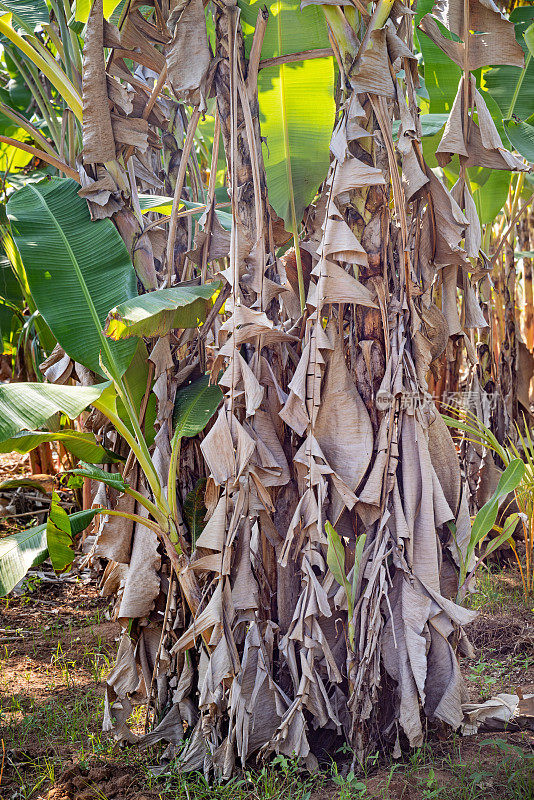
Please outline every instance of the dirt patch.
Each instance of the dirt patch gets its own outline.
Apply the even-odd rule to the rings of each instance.
[[[119,631],[119,626],[108,619],[108,601],[100,597],[98,592],[88,579],[84,581],[57,578],[48,570],[45,579],[40,579],[37,573],[31,572],[22,596],[0,599],[0,608],[2,623],[0,630],[0,645],[5,645],[13,655],[31,654],[50,655],[51,649],[56,650],[58,645],[72,653],[96,636],[111,642]],[[38,632],[38,647],[35,639]]]
[[[18,531],[35,524],[37,520],[40,522],[44,521],[42,515],[38,515],[33,522],[31,516],[19,518],[13,518],[12,514],[19,509],[9,509],[10,503],[14,494],[14,490],[0,490],[0,538]],[[8,480],[26,477],[30,475],[30,464],[28,455],[24,456],[14,453],[8,454],[0,454],[0,484]]]
[[[478,652],[490,651],[497,655],[520,654],[534,654],[534,615],[521,608],[514,614],[506,613],[499,616],[482,613],[468,628],[468,633],[471,643]]]
[[[470,738],[449,737],[446,741],[434,740],[402,761],[392,763],[387,761],[371,766],[364,776],[346,776],[342,781],[326,774],[312,778],[303,772],[299,778],[296,773],[289,779],[273,768],[265,787],[260,774],[252,772],[237,776],[234,783],[217,785],[208,788],[201,777],[192,774],[187,780],[187,791],[183,790],[185,777],[176,771],[166,780],[162,778],[146,790],[146,781],[134,767],[126,767],[118,761],[97,762],[88,766],[69,765],[43,800],[91,800],[95,798],[114,800],[174,800],[178,798],[185,800],[288,800],[435,800],[484,800],[491,795],[503,800],[531,800],[534,795],[534,768],[532,738],[523,732],[509,735],[497,734]]]
[[[69,575],[59,580],[50,571],[41,572],[48,580],[39,578],[35,571],[24,586],[21,595],[0,600],[0,733],[5,748],[4,767],[0,792],[1,800],[30,796],[18,793],[22,785],[26,793],[41,783],[47,787],[57,768],[75,755],[94,749],[96,743],[100,748],[104,691],[103,680],[114,660],[119,625],[107,619],[108,604],[91,584],[82,580],[71,581]],[[46,796],[32,792],[31,797]]]
[[[0,454],[0,483],[10,478],[21,477],[31,474],[29,455],[22,455],[12,452],[14,453],[8,453]]]
[[[435,739],[419,759],[398,764],[371,765],[367,775],[341,790],[327,777],[310,795],[301,789],[282,790],[278,795],[240,789],[233,793],[215,789],[208,796],[200,778],[188,777],[188,795],[183,789],[184,777],[176,773],[156,781],[147,779],[147,767],[158,763],[160,749],[141,753],[135,747],[119,750],[102,731],[104,678],[114,659],[119,626],[106,618],[108,605],[89,581],[65,579],[59,581],[31,580],[23,595],[0,602],[2,622],[0,649],[0,691],[1,737],[5,741],[6,753],[0,800],[21,800],[20,787],[35,800],[122,800],[149,800],[177,798],[223,798],[227,800],[255,800],[267,796],[277,800],[339,800],[343,798],[379,798],[383,800],[468,797],[479,800],[490,793],[506,799],[509,776],[503,774],[500,765],[507,754],[479,742],[492,739],[485,734],[467,739]],[[505,615],[481,613],[469,632],[478,652],[475,661],[463,660],[462,667],[473,701],[518,687],[534,689],[534,661],[530,637],[531,626],[527,608],[507,609]],[[499,733],[492,737],[519,751],[512,757],[522,762],[534,746],[532,734]],[[474,772],[469,790],[462,784]]]
[[[529,800],[533,797],[534,777],[532,754],[533,738],[523,733],[511,734],[500,733],[462,738],[450,737],[445,741],[431,741],[421,752],[405,762],[395,764],[387,770],[383,767],[367,779],[365,800],[433,800],[433,798],[483,800],[492,796],[500,799],[512,797],[516,800]]]
[[[488,593],[473,596],[478,605],[478,617],[466,627],[466,633],[474,648],[475,659],[461,659],[461,670],[465,678],[471,701],[485,700],[499,693],[525,694],[534,692],[534,615],[531,608],[523,601],[520,577],[514,567],[507,572],[493,576],[489,584],[487,576],[482,583]]]
[[[82,767],[78,765],[72,765],[67,768],[55,785],[46,795],[47,800],[91,800],[104,797],[108,800],[155,800],[159,795],[143,792],[140,782],[138,773],[133,767],[126,767],[112,762],[102,763],[89,767]]]

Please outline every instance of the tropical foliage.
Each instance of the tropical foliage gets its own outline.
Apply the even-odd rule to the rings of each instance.
[[[480,564],[522,524],[532,539],[533,502],[504,516],[494,537],[500,505],[526,481],[524,443],[529,440],[534,337],[530,161],[534,160],[534,11],[529,4],[505,14],[490,0],[421,0],[413,9],[392,0],[316,3],[312,0],[228,3],[83,0],[26,3],[1,1],[2,85],[0,92],[3,193],[0,329],[14,380],[0,386],[0,452],[38,452],[53,445],[72,454],[62,483],[85,489],[86,509],[69,516],[54,493],[48,523],[0,540],[0,591],[7,594],[31,567],[49,558],[57,572],[71,567],[80,531],[92,524],[84,544],[123,633],[106,693],[106,724],[116,739],[145,744],[166,740],[181,770],[199,769],[225,778],[252,756],[295,755],[312,769],[326,741],[348,742],[359,762],[380,743],[397,751],[423,743],[427,722],[459,728],[465,691],[457,660],[458,646],[469,648],[463,628],[476,615],[462,604]],[[466,436],[457,449],[437,405],[467,390],[470,405],[499,445]],[[145,706],[145,734],[139,737],[129,725],[134,706]],[[532,591],[531,561],[525,590]]]

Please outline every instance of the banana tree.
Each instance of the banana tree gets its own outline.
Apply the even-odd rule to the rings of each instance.
[[[498,66],[523,70],[524,52],[511,24],[491,3],[450,1],[434,11],[426,2],[415,17],[389,0],[365,5],[278,2],[214,5],[209,27],[201,0],[126,4],[116,26],[103,22],[111,6],[97,0],[75,8],[85,28],[82,80],[82,154],[78,179],[56,178],[24,187],[7,203],[11,228],[35,305],[56,339],[78,385],[0,386],[6,447],[29,448],[45,436],[48,416],[59,411],[72,417],[87,407],[86,431],[64,443],[83,461],[71,474],[72,485],[91,480],[100,486],[91,502],[99,519],[92,554],[105,564],[101,584],[122,627],[120,648],[106,691],[106,726],[119,740],[139,741],[127,723],[134,705],[145,706],[145,744],[168,740],[180,769],[200,769],[224,778],[253,755],[294,754],[313,768],[327,743],[349,742],[359,762],[380,740],[395,749],[422,745],[426,723],[460,726],[464,691],[457,659],[458,646],[470,651],[463,628],[475,615],[454,602],[472,539],[466,486],[450,434],[429,395],[427,376],[455,340],[473,356],[471,331],[485,324],[472,283],[489,271],[477,214],[495,167],[508,175],[526,164],[505,148],[478,74],[489,51]],[[75,530],[55,503],[44,542],[60,570],[68,564]],[[212,161],[196,151],[203,114],[213,110]],[[222,210],[217,197],[219,149],[224,149],[229,203]],[[416,36],[424,53],[424,85],[415,51]],[[451,60],[446,84],[436,75]],[[462,291],[464,318],[458,314],[457,289]],[[445,127],[431,154],[427,143]],[[38,557],[30,546],[22,566]],[[427,92],[426,120],[419,111]]]
[[[481,248],[485,265],[484,270],[474,266],[478,284],[476,291],[487,323],[476,330],[473,322],[482,320],[473,303],[473,297],[466,299],[463,321],[457,314],[454,281],[449,280],[449,291],[442,298],[449,311],[443,306],[450,320],[455,318],[457,343],[465,341],[465,333],[471,337],[476,348],[479,364],[474,364],[474,353],[466,354],[470,376],[470,392],[478,396],[477,405],[492,403],[491,422],[502,442],[513,431],[515,421],[521,420],[521,413],[529,413],[528,392],[528,354],[525,350],[514,310],[518,302],[517,268],[513,255],[516,226],[532,201],[532,189],[526,171],[509,171],[512,161],[485,160],[485,165],[474,165],[468,160],[465,140],[460,153],[453,144],[450,155],[445,155],[441,142],[447,140],[447,129],[428,142],[436,154],[431,166],[441,165],[450,186],[460,187],[461,165],[466,164],[464,179],[467,183],[482,230]],[[469,102],[467,87],[468,74],[477,99],[483,104],[482,113],[491,117],[495,127],[494,144],[497,149],[512,147],[529,162],[534,155],[530,146],[534,100],[531,89],[532,57],[529,47],[532,37],[533,10],[527,7],[513,9],[508,23],[492,6],[486,16],[493,21],[493,30],[485,37],[473,34],[467,46],[471,69],[463,65],[461,46],[447,43],[445,37],[457,36],[458,22],[446,7],[425,15],[431,8],[425,6],[417,16],[418,27],[417,36],[424,58],[425,85],[428,89],[430,111],[437,112],[455,108],[456,120]],[[465,448],[466,468],[475,487],[477,469],[488,470],[468,444]],[[493,48],[497,27],[507,39],[504,47]],[[439,383],[438,394],[443,398],[443,389],[458,390],[457,375],[455,385],[446,387],[443,378]],[[490,41],[490,48],[484,57],[481,43]],[[453,364],[449,358],[445,366],[449,373]],[[496,314],[491,314],[490,301],[495,303]],[[475,9],[471,12],[479,22],[480,13]]]
[[[166,497],[165,490],[170,481],[176,481],[176,456],[183,436],[193,436],[206,425],[218,405],[221,393],[217,386],[207,388],[203,379],[182,390],[188,394],[176,415],[171,462],[174,471],[163,480],[148,449],[154,438],[153,424],[146,413],[151,387],[142,337],[166,336],[171,329],[196,327],[204,321],[209,302],[219,284],[177,286],[165,291],[137,296],[134,268],[124,245],[110,221],[91,222],[86,202],[77,196],[75,183],[60,178],[29,186],[14,195],[7,206],[17,251],[21,254],[31,296],[66,355],[94,374],[94,385],[82,386],[18,383],[0,386],[0,446],[3,451],[29,452],[45,441],[59,441],[78,458],[95,463],[121,461],[113,452],[99,444],[92,433],[42,430],[49,419],[59,413],[75,420],[88,405],[103,415],[127,444],[139,464],[151,494],[151,500],[135,490],[119,476],[88,465],[73,473],[106,483],[133,498],[147,516],[108,509],[105,516],[117,515],[155,531],[176,560],[185,540],[174,502]],[[3,590],[7,591],[22,577],[21,571],[57,549],[58,529],[66,535],[68,520],[63,511],[63,520],[46,529],[46,538],[41,529],[4,538],[0,558]],[[53,565],[67,566],[64,549],[59,562],[52,556]],[[13,567],[13,554],[19,552],[19,560]],[[58,305],[56,291],[66,302]],[[75,533],[81,529],[75,514]],[[139,420],[144,399],[144,417]],[[56,502],[58,519],[62,515]]]

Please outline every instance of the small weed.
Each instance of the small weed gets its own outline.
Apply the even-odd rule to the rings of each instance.
[[[528,670],[530,666],[534,663],[534,656],[527,654],[520,654],[512,657],[512,662],[513,666],[517,666],[524,670]]]
[[[56,653],[51,658],[51,664],[59,668],[62,674],[63,680],[67,687],[70,688],[74,686],[74,680],[73,673],[77,666],[76,661],[67,658],[62,649],[61,643],[58,643]]]
[[[424,778],[420,779],[420,783],[422,790],[422,796],[423,800],[436,800],[434,798],[443,797],[444,787],[440,786],[437,781],[434,769],[430,768],[428,771],[428,775]]]
[[[498,662],[486,662],[483,658],[475,662],[471,668],[471,670],[467,677],[469,681],[475,682],[484,700],[491,696],[493,685],[498,682],[498,678],[495,674],[496,669],[501,674],[504,665]]]
[[[81,659],[83,666],[91,673],[94,680],[97,684],[103,681],[112,668],[112,660],[110,652],[104,647],[102,641],[99,636],[98,645],[94,648],[86,647]]]
[[[337,764],[333,763],[332,770],[331,779],[334,785],[339,787],[340,792],[339,796],[339,800],[356,800],[356,798],[365,798],[367,794],[367,784],[360,779],[351,770],[346,777],[345,777],[338,772]]]
[[[24,580],[23,585],[25,591],[31,594],[42,585],[42,578],[36,575],[29,573]]]

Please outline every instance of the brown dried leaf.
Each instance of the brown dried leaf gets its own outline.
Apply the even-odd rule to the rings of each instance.
[[[372,30],[370,43],[355,65],[350,69],[349,76],[353,90],[358,93],[370,93],[391,98],[395,97],[395,91],[388,64],[388,52],[386,40],[386,28]]]
[[[484,66],[502,64],[524,67],[524,54],[515,37],[514,24],[505,18],[493,0],[469,0],[467,27],[469,31],[469,57],[468,70],[473,71]],[[465,28],[465,0],[439,0],[431,13],[443,23],[448,30],[463,39]]]
[[[208,43],[203,5],[202,0],[183,0],[177,4],[169,17],[168,26],[173,34],[173,38],[167,49],[166,54],[168,77],[174,93],[178,98],[188,103],[205,108],[204,83],[210,67],[211,55]]]
[[[103,0],[95,0],[87,22],[83,53],[83,159],[86,164],[104,163],[114,160],[116,156],[115,141],[111,118],[105,67],[103,28]]]

